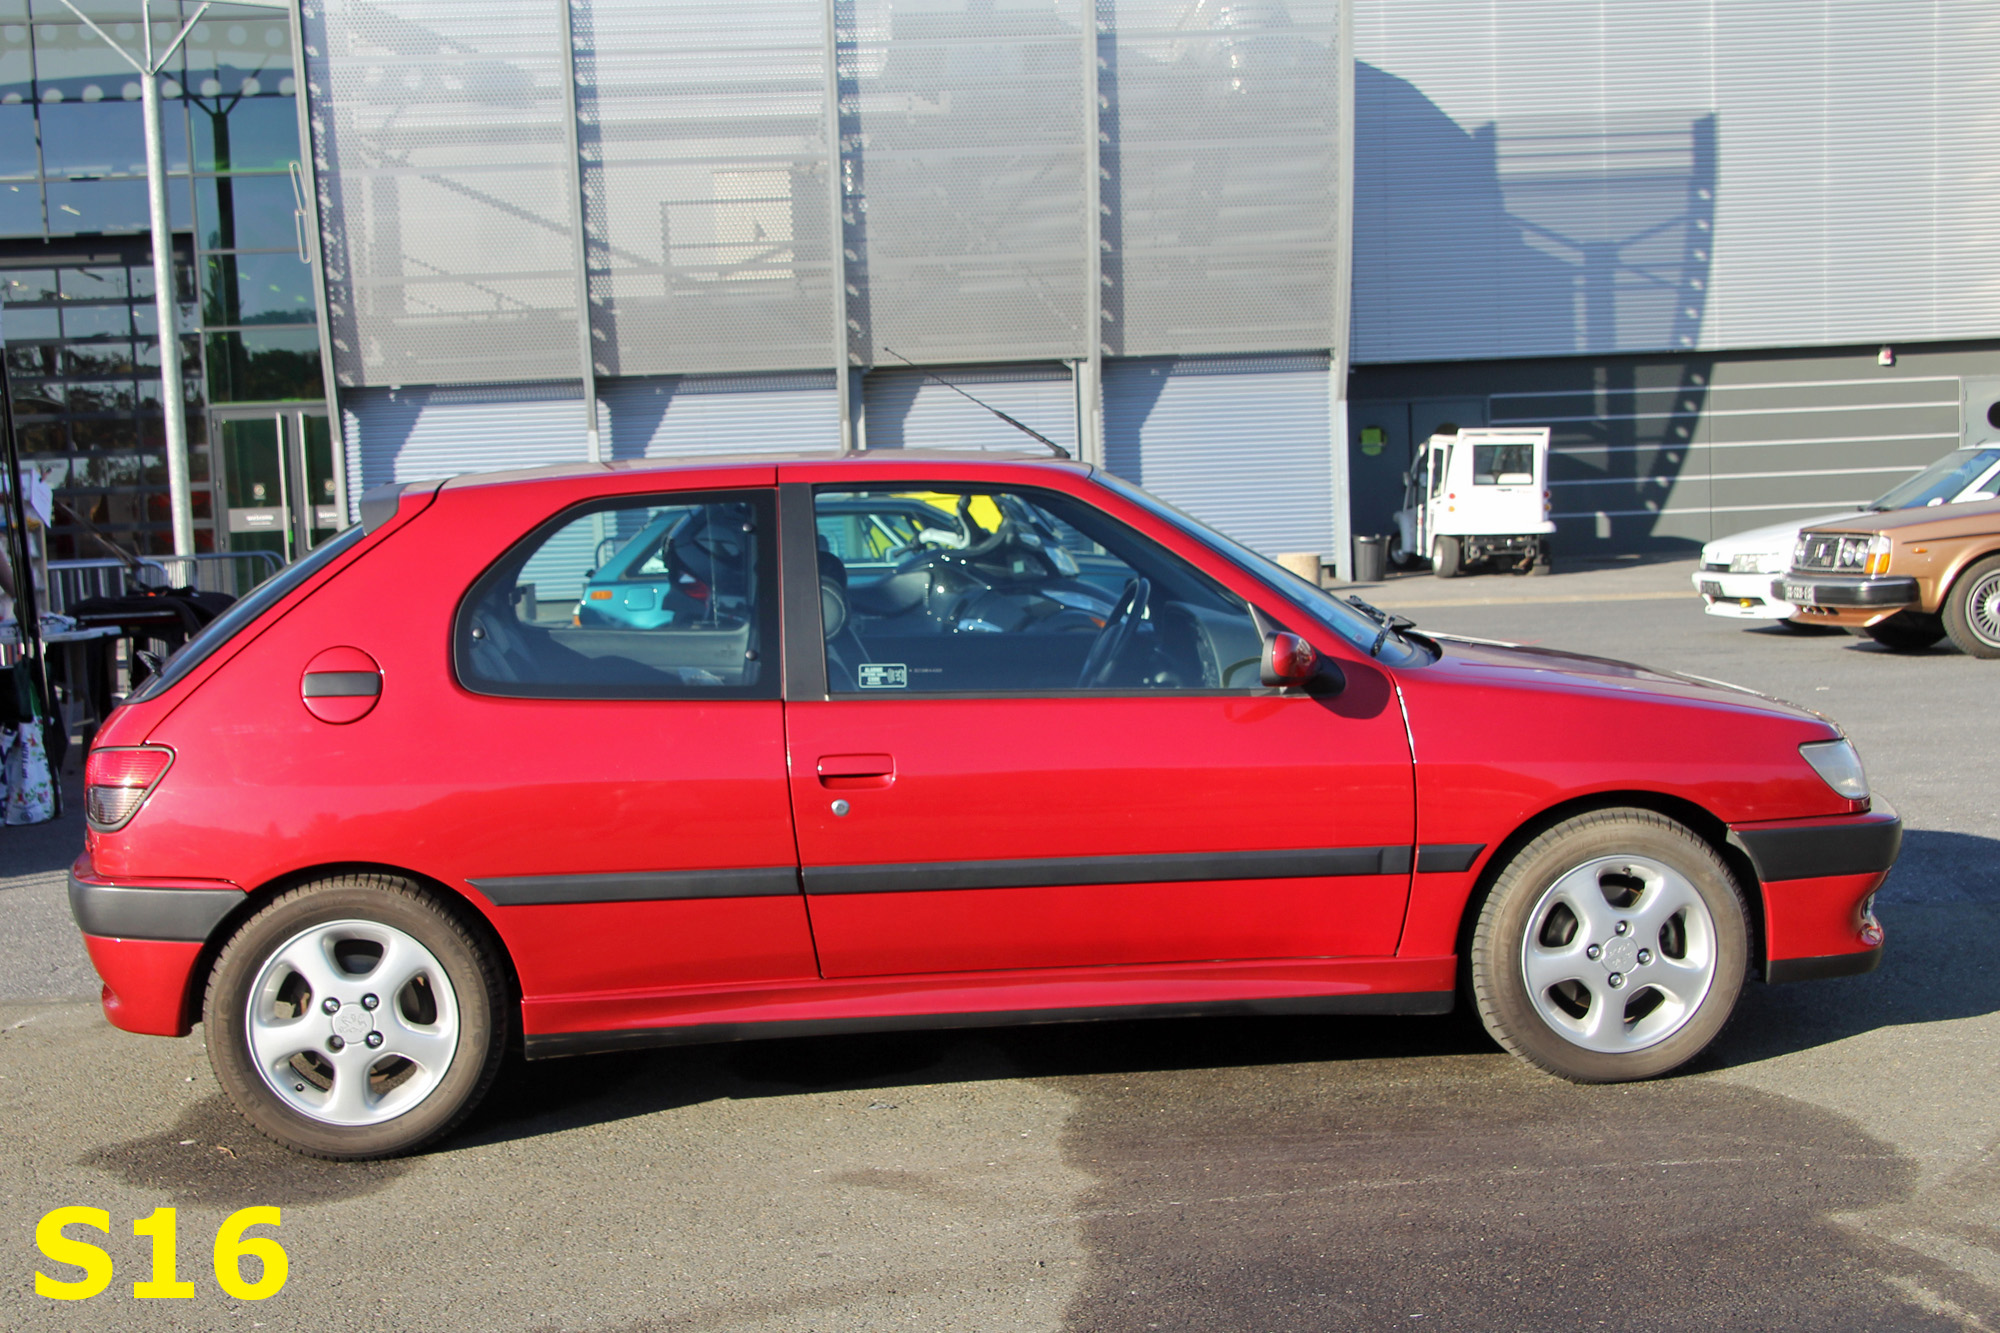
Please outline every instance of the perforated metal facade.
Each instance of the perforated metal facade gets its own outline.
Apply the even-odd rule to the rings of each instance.
[[[1346,336],[1333,337],[1342,254],[1340,129],[1345,110],[1346,55],[1339,43],[1340,6],[1332,0],[1245,4],[1191,3],[1186,0],[1098,0],[1104,156],[1105,345],[1116,356],[1337,348]]]
[[[594,369],[607,376],[830,366],[834,331],[825,101],[824,12],[820,0],[770,0],[661,4],[654,0],[593,0],[572,5]]]
[[[531,381],[578,375],[574,266],[576,219],[567,144],[566,71],[556,7],[457,0],[390,6],[359,0],[312,0],[303,7],[311,127],[324,232],[327,295],[337,378],[343,386]]]

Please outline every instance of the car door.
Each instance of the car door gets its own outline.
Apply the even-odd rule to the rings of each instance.
[[[785,485],[787,554],[805,549],[815,516],[820,539],[874,504],[886,510],[920,499],[955,517],[960,532],[873,558],[874,573],[849,572],[817,541],[822,597],[787,599],[791,632],[824,635],[824,657],[794,673],[785,710],[792,799],[804,884],[822,971],[828,977],[1394,953],[1407,898],[1413,831],[1412,760],[1390,680],[1378,668],[1355,662],[1338,696],[1277,692],[1257,683],[1260,622],[1244,600],[1168,546],[1056,485],[1036,488],[920,471],[888,477],[872,466],[867,481]],[[788,566],[788,588],[813,576]]]

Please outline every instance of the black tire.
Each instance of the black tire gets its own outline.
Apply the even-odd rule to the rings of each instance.
[[[1704,1050],[1726,1026],[1743,988],[1750,966],[1750,917],[1743,890],[1714,848],[1685,826],[1649,810],[1613,809],[1584,814],[1555,825],[1521,849],[1503,869],[1480,911],[1468,956],[1468,983],[1476,1010],[1492,1038],[1515,1055],[1559,1077],[1585,1084],[1652,1078],[1678,1067]],[[1532,996],[1526,961],[1532,920],[1538,945],[1576,960],[1567,967],[1593,973],[1585,1004],[1575,1001],[1577,983],[1564,981]],[[1656,903],[1674,904],[1676,894],[1689,905],[1656,930],[1642,913],[1656,885],[1646,882],[1638,899],[1621,906],[1611,895],[1641,881],[1633,870],[1670,872],[1678,881],[1661,876]],[[1551,900],[1580,884],[1600,892],[1604,911],[1594,932],[1571,912],[1571,936],[1550,938],[1567,907]],[[1680,1006],[1653,984],[1654,964],[1688,977],[1708,970],[1699,998]],[[1602,1043],[1615,1049],[1592,1049],[1582,1029],[1601,1003],[1613,1017]],[[1586,946],[1600,950],[1588,963],[1578,955]],[[1571,1016],[1561,1028],[1546,1013]],[[1663,985],[1681,985],[1676,977],[1660,976]],[[1689,890],[1707,915],[1698,918]],[[1624,933],[1607,923],[1624,917]]]
[[[1551,547],[1547,540],[1536,542],[1531,564],[1526,573],[1531,576],[1546,576],[1553,573],[1553,563]]]
[[[241,926],[219,953],[206,990],[204,1020],[211,1064],[222,1087],[242,1114],[261,1132],[289,1149],[338,1161],[377,1158],[410,1152],[452,1130],[490,1091],[512,1037],[513,1009],[498,948],[465,922],[441,896],[406,880],[384,875],[354,875],[313,882],[280,895]],[[274,1091],[252,1050],[248,1010],[260,977],[283,975],[277,956],[320,930],[343,931],[350,926],[414,940],[430,956],[421,975],[389,997],[374,997],[367,971],[355,972],[349,961],[381,967],[383,956],[340,955],[341,981],[328,990],[355,989],[327,1024],[350,1020],[369,1025],[367,1048],[375,1047],[377,1029],[392,1031],[382,1001],[411,1019],[406,1007],[431,997],[433,1021],[444,1011],[452,1017],[450,1052],[437,1076],[407,1061],[407,1091],[430,1085],[412,1105],[367,1124],[336,1124],[307,1113]],[[338,1071],[315,1083],[317,1064],[339,1069],[315,1049],[279,1066],[298,1094],[329,1093]],[[307,990],[301,974],[290,1018],[317,1029],[325,998]],[[370,1095],[395,1077],[393,1051],[361,1074]],[[448,985],[433,988],[427,963],[435,962]],[[334,1058],[369,1060],[360,1047]]]
[[[1432,560],[1434,576],[1441,579],[1457,577],[1461,571],[1461,543],[1457,537],[1439,536],[1434,538],[1432,548]]]
[[[1876,624],[1865,627],[1864,631],[1872,640],[1888,649],[1901,652],[1920,651],[1936,644],[1946,636],[1946,627],[1939,617],[1918,612],[1904,610]]]
[[[1953,644],[1970,657],[1985,659],[2000,658],[2000,554],[1979,561],[1963,572],[1954,584],[1943,606],[1942,623]]]

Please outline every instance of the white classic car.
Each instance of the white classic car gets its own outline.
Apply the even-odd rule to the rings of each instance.
[[[1692,578],[1709,614],[1752,621],[1790,621],[1797,612],[1792,604],[1772,597],[1772,578],[1788,571],[1801,528],[1849,516],[1854,510],[1842,510],[1765,526],[1713,540],[1702,547],[1701,563]],[[1958,448],[1862,508],[1862,512],[1883,512],[2000,496],[2000,440]]]

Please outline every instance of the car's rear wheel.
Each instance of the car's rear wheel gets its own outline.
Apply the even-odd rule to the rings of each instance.
[[[1876,642],[1893,651],[1919,651],[1933,646],[1946,636],[1946,627],[1939,617],[1906,610],[1865,628],[1865,633]]]
[[[1991,556],[1976,563],[1959,577],[1946,600],[1942,617],[1945,631],[1958,648],[1969,656],[1986,659],[2000,658],[2000,556]]]
[[[1500,874],[1478,917],[1469,956],[1469,980],[1477,1010],[1490,1035],[1509,1051],[1554,1074],[1579,1082],[1614,1082],[1653,1077],[1681,1065],[1707,1047],[1729,1020],[1750,966],[1749,917],[1742,890],[1715,850],[1685,826],[1649,810],[1617,809],[1583,814],[1552,827],[1519,851]]]
[[[1461,544],[1458,538],[1449,536],[1434,537],[1431,556],[1434,575],[1441,579],[1456,577],[1461,571]]]
[[[211,975],[204,1012],[211,1063],[222,1086],[242,1113],[265,1135],[304,1154],[337,1159],[375,1158],[410,1151],[452,1129],[480,1102],[497,1075],[512,1027],[503,969],[495,950],[437,896],[410,881],[367,874],[324,880],[287,891],[249,919],[225,945]]]

